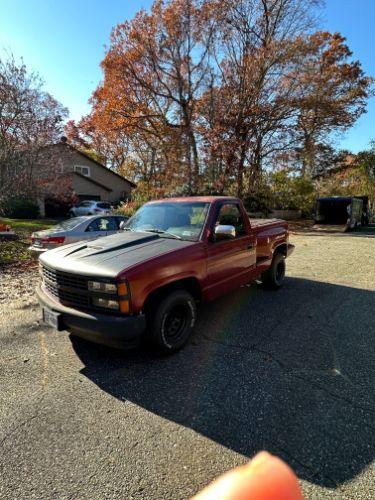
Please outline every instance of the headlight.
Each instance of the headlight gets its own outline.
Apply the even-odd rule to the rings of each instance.
[[[91,297],[92,305],[103,308],[120,311],[120,312],[128,314],[131,310],[129,292],[128,286],[126,282],[115,283],[111,283],[92,281],[88,281],[88,287],[89,291],[98,293],[99,297],[94,295]],[[99,295],[101,294],[116,295],[116,297],[107,298]]]
[[[92,300],[93,305],[100,307],[116,310],[119,310],[119,302],[115,300],[100,298],[102,297],[93,297]]]
[[[101,282],[92,281],[88,281],[88,287],[89,291],[98,292],[102,292],[106,293],[115,294],[117,293],[117,286],[116,284]]]

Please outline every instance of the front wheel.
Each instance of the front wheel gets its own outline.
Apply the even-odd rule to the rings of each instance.
[[[286,257],[282,254],[279,253],[274,256],[270,268],[262,274],[262,281],[265,288],[275,290],[279,289],[284,283],[286,267],[285,258]]]
[[[194,299],[190,293],[184,290],[177,290],[172,292],[161,300],[149,313],[148,325],[149,335],[149,339],[158,352],[162,354],[171,354],[181,349],[187,342],[192,332],[196,318],[196,304]]]

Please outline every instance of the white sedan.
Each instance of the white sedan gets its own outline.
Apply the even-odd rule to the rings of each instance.
[[[111,213],[112,207],[110,203],[106,202],[97,201],[91,200],[86,200],[81,202],[77,205],[69,210],[69,216],[73,217],[85,215],[106,215]]]
[[[32,234],[31,238],[32,244],[29,249],[33,257],[39,257],[40,254],[48,250],[53,249],[59,246],[79,241],[92,239],[113,234],[119,231],[121,222],[127,222],[127,217],[115,215],[110,215],[106,216],[89,216],[75,217],[64,221],[47,230],[39,231]]]

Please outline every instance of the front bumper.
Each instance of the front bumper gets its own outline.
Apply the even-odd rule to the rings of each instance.
[[[37,297],[41,306],[61,314],[62,329],[65,329],[78,336],[93,342],[121,349],[130,349],[138,346],[142,335],[146,327],[146,318],[142,315],[124,317],[94,312],[86,312],[67,307],[52,299],[39,284],[36,290]]]

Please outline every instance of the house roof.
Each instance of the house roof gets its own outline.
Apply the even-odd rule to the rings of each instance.
[[[86,153],[63,141],[59,142],[51,145],[54,146],[58,146],[63,145],[69,148],[79,154],[83,156],[112,174],[129,183],[132,187],[136,187],[136,184],[121,175],[105,166],[100,162],[96,160]]]
[[[87,176],[85,176],[81,174],[78,172],[73,172],[73,175],[75,175],[86,180],[87,181],[100,187],[104,189],[109,192],[113,191],[112,189],[98,182]]]

